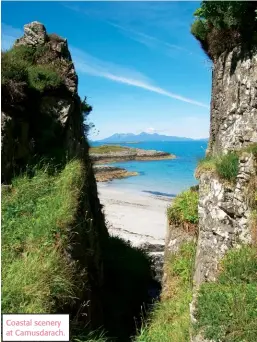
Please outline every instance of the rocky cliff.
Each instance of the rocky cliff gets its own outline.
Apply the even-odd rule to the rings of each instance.
[[[168,212],[169,222],[166,243],[165,263],[163,283],[163,297],[172,292],[176,294],[179,290],[176,286],[176,279],[184,277],[182,263],[177,273],[170,269],[185,247],[193,244],[195,248],[195,264],[191,271],[192,283],[188,284],[182,296],[187,296],[188,291],[192,295],[189,310],[185,309],[182,313],[191,317],[188,321],[180,317],[171,319],[176,328],[172,334],[173,339],[195,342],[222,341],[255,341],[257,337],[256,328],[256,313],[253,305],[256,294],[256,232],[257,222],[256,218],[257,192],[257,51],[254,47],[247,49],[237,46],[231,50],[222,53],[213,60],[210,138],[205,160],[200,162],[195,175],[199,179],[198,204],[191,199],[192,190],[177,197]],[[193,221],[192,207],[198,212],[198,220]]]
[[[16,41],[12,49],[2,54],[2,183],[11,184],[13,177],[26,170],[33,175],[33,168],[35,164],[47,164],[58,170],[62,170],[70,159],[78,159],[82,164],[83,175],[81,175],[82,183],[78,196],[76,212],[73,224],[67,228],[69,243],[63,252],[68,263],[72,264],[76,269],[76,279],[81,280],[80,296],[71,307],[64,309],[79,321],[90,323],[93,328],[98,327],[103,324],[102,290],[103,282],[103,263],[101,253],[101,243],[108,235],[97,194],[96,184],[88,152],[89,148],[85,135],[84,116],[91,109],[80,98],[77,91],[78,79],[71,57],[66,40],[54,34],[47,34],[45,27],[40,22],[33,22],[24,26],[24,36]]]
[[[233,185],[224,182],[215,173],[206,171],[200,175],[199,198],[199,235],[195,278],[196,284],[206,279],[213,279],[217,266],[217,262],[226,250],[237,244],[251,242],[252,238],[249,221],[251,213],[248,184],[256,175],[254,156],[250,151],[240,154],[237,177]],[[229,151],[240,150],[257,142],[257,51],[244,54],[236,47],[234,50],[228,53],[224,53],[214,62],[213,76],[210,135],[208,150],[209,157],[218,154],[225,154]]]
[[[236,47],[231,51],[222,53],[215,61],[213,66],[212,83],[211,118],[210,137],[208,150],[210,154],[224,153],[230,150],[241,148],[257,141],[257,122],[256,118],[257,112],[257,58],[256,51],[243,51],[240,47]]]

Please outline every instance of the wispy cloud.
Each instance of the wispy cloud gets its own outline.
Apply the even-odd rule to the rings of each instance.
[[[150,28],[156,27],[170,30],[172,28],[177,27],[185,27],[186,23],[182,20],[187,13],[187,7],[186,3],[181,6],[178,2],[162,1],[107,1],[101,2],[95,1],[93,2],[77,3],[76,5],[72,4],[64,4],[64,6],[71,9],[103,21],[109,21],[131,27],[146,27]]]
[[[140,88],[159,94],[181,101],[206,108],[209,108],[209,106],[205,104],[192,99],[187,98],[169,91],[158,86],[154,85],[152,81],[141,73],[131,69],[127,68],[111,63],[103,61],[88,54],[80,50],[75,48],[71,48],[73,58],[77,71],[95,76],[102,77],[108,79],[112,81],[121,83]]]
[[[119,29],[121,31],[128,35],[129,37],[130,38],[143,44],[147,46],[148,47],[154,48],[158,48],[160,46],[170,50],[175,50],[188,53],[190,55],[194,54],[189,50],[179,45],[171,44],[165,41],[159,39],[153,36],[146,34],[142,32],[136,31],[127,27],[122,26],[109,21],[108,20],[108,24]]]
[[[23,35],[23,31],[21,29],[15,28],[11,26],[4,23],[2,23],[1,26],[1,46],[2,50],[7,50],[12,47],[12,46],[17,38],[19,38]]]
[[[107,79],[116,82],[143,89],[181,101],[209,109],[209,106],[200,102],[169,91],[157,86],[147,77],[141,73],[131,68],[127,68],[113,63],[104,61],[74,47],[70,47],[76,69],[79,72]],[[23,33],[20,29],[2,23],[2,49],[9,49],[17,38],[21,37]]]
[[[186,32],[189,30],[187,20],[183,20],[184,16],[188,17],[187,6],[179,6],[173,2],[160,2],[162,3],[154,2],[121,2],[115,3],[112,2],[108,3],[102,3],[101,9],[96,2],[90,6],[87,3],[82,5],[63,5],[72,10],[83,14],[89,17],[93,17],[98,20],[117,28],[123,34],[129,38],[157,51],[161,52],[174,58],[174,52],[186,54],[192,57],[196,57],[203,62],[203,58],[201,55],[191,51],[181,44],[172,44],[167,41],[158,38],[152,34],[152,32],[157,30],[160,34],[175,32],[184,28]],[[179,21],[176,15],[178,11],[180,19]],[[144,32],[151,32],[151,34],[147,34]]]

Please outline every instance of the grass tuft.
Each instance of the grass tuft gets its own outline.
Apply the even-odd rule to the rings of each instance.
[[[229,152],[228,154],[221,156],[211,157],[207,157],[201,160],[200,161],[195,174],[198,179],[202,173],[207,171],[208,172],[212,172],[217,173],[220,178],[224,180],[226,180],[232,183],[235,182],[239,169],[239,158],[238,153],[234,152]]]
[[[190,189],[190,190],[185,191],[178,195],[173,201],[170,207],[168,207],[167,212],[168,219],[170,223],[173,223],[177,225],[189,224],[194,224],[194,225],[198,223],[198,192],[194,190]]]
[[[46,168],[37,170],[33,178],[24,175],[14,179],[10,190],[2,193],[2,277],[3,281],[2,292],[2,310],[6,313],[44,313],[55,312],[57,303],[59,308],[71,301],[76,292],[75,271],[64,256],[63,251],[68,243],[68,227],[73,221],[77,210],[80,190],[83,180],[83,169],[80,161],[73,161],[67,165],[61,173],[56,175],[49,175]]]
[[[104,333],[100,331],[92,331],[87,333],[84,331],[74,337],[73,338],[71,342],[108,342],[108,340]]]
[[[220,274],[216,283],[204,283],[200,288],[198,299],[196,315],[198,322],[196,328],[204,333],[205,338],[215,341],[234,342],[240,342],[244,341],[251,342],[255,342],[257,334],[257,250],[256,246],[245,246],[238,249],[230,250],[222,261]]]
[[[192,278],[195,256],[195,247],[194,243],[187,243],[182,246],[178,253],[170,255],[165,264],[165,270],[167,275],[166,288],[163,293],[161,302],[157,303],[150,317],[138,333],[138,336],[135,338],[135,342],[169,342],[173,341],[180,342],[190,342],[189,332],[190,322],[189,305],[192,299]]]

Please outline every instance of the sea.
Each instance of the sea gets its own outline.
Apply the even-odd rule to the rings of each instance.
[[[119,143],[118,145],[134,148],[139,148],[147,150],[155,150],[168,152],[176,155],[176,159],[172,159],[152,161],[132,161],[120,162],[109,164],[127,169],[129,171],[133,171],[138,172],[139,175],[122,179],[116,179],[108,183],[105,183],[104,186],[120,189],[127,191],[134,191],[152,195],[168,197],[174,197],[179,193],[198,183],[194,176],[195,169],[199,160],[204,157],[208,142],[206,141],[194,140],[196,141],[188,141],[164,142],[160,141],[150,142],[128,143]],[[91,146],[98,146],[104,144],[99,142],[91,142]]]

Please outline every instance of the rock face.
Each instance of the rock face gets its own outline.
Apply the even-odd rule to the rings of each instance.
[[[229,52],[224,52],[214,63],[212,87],[211,116],[211,120],[210,137],[208,151],[212,154],[224,153],[229,150],[237,149],[257,141],[257,52],[253,51],[250,53],[242,52],[238,47]]]
[[[207,172],[201,175],[199,189],[199,235],[195,279],[196,285],[205,280],[214,280],[218,261],[229,248],[241,243],[249,243],[251,239],[249,224],[250,209],[247,200],[247,187],[252,175],[256,173],[252,154],[244,153],[239,162],[239,170],[235,186],[230,186]],[[232,51],[221,55],[214,64],[212,92],[211,120],[210,139],[208,149],[209,155],[223,154],[231,150],[236,150],[257,142],[257,52],[241,54],[238,47]]]
[[[67,150],[67,157],[69,158],[82,153],[83,142],[81,138],[81,126],[83,123],[83,118],[81,112],[81,102],[77,92],[78,79],[68,48],[67,41],[55,35],[47,35],[45,27],[41,24],[37,22],[33,22],[24,26],[24,36],[16,41],[14,46],[29,46],[35,48],[41,48],[41,53],[37,61],[37,65],[45,65],[58,64],[65,87],[61,87],[52,91],[44,91],[39,94],[32,94],[26,84],[14,84],[14,92],[20,92],[20,97],[11,93],[11,89],[2,86],[3,95],[2,114],[2,182],[8,182],[12,176],[12,174],[28,163],[34,155],[43,155],[50,151],[50,146],[59,149]]]
[[[103,283],[103,262],[101,256],[101,241],[108,236],[97,193],[96,183],[88,152],[89,148],[87,141],[84,135],[83,117],[80,99],[77,92],[78,79],[68,48],[67,41],[55,35],[48,35],[44,26],[36,21],[24,26],[24,36],[16,41],[15,46],[18,47],[22,45],[41,49],[41,53],[37,60],[37,64],[41,66],[58,65],[63,82],[59,89],[45,90],[31,93],[26,84],[22,84],[22,96],[13,98],[15,94],[9,92],[9,88],[2,84],[3,97],[2,116],[2,182],[9,183],[16,172],[20,170],[32,161],[35,155],[38,159],[47,158],[56,158],[57,154],[64,163],[73,158],[79,158],[83,163],[87,172],[85,184],[81,190],[81,199],[77,217],[77,223],[71,226],[71,240],[67,248],[66,254],[71,262],[77,265],[77,275],[84,279],[86,269],[90,277],[85,283],[83,291],[83,298],[77,299],[77,306],[66,310],[73,315],[78,315],[78,320],[91,324],[93,329],[97,328],[103,324],[102,291]],[[17,82],[14,89],[20,89]]]
[[[251,226],[250,221],[251,209],[249,201],[249,194],[251,186],[251,181],[256,175],[256,163],[252,154],[243,152],[239,161],[239,170],[235,184],[230,185],[214,174],[206,171],[200,176],[199,193],[199,231],[194,278],[194,297],[191,307],[192,320],[195,321],[194,315],[195,305],[197,301],[197,290],[203,282],[216,280],[220,260],[230,248],[235,247],[252,242]],[[225,154],[231,150],[239,150],[257,141],[257,51],[251,53],[241,52],[239,48],[235,48],[232,52],[221,54],[214,64],[212,90],[211,118],[210,139],[207,153],[211,156],[219,154]],[[202,335],[191,337],[191,342],[201,342],[206,341]]]
[[[251,177],[255,172],[253,156],[246,154],[239,159],[239,171],[235,185],[233,186],[223,183],[216,177],[207,173],[203,174],[200,179],[199,196],[199,233],[194,282],[197,286],[204,281],[215,281],[218,268],[218,263],[228,249],[242,244],[251,242],[251,229],[249,224],[251,212],[247,198],[249,195],[247,190]]]

